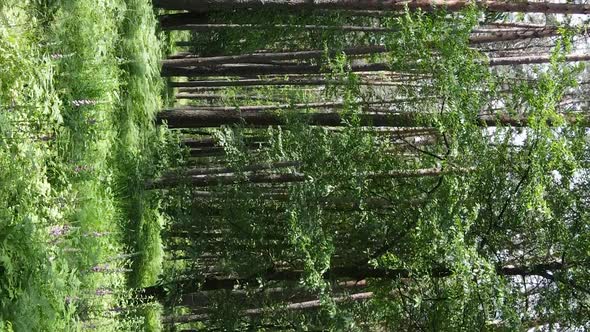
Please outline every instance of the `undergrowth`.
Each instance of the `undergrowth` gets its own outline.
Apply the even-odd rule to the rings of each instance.
[[[165,150],[174,143],[168,130],[154,127],[153,118],[160,107],[163,84],[159,76],[160,48],[155,28],[156,24],[149,0],[72,0],[54,1],[32,0],[0,3],[0,331],[40,331],[93,330],[104,331],[149,329],[157,331],[158,308],[138,305],[133,299],[133,288],[145,287],[155,282],[161,269],[162,253],[159,233],[162,217],[158,211],[158,199],[142,189],[145,179],[153,176],[169,162]]]

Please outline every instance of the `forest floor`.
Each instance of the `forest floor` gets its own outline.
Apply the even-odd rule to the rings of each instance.
[[[159,307],[150,305],[137,306],[130,301],[130,290],[155,283],[161,270],[162,252],[159,232],[164,219],[158,212],[158,200],[143,189],[143,182],[168,163],[164,148],[176,144],[169,132],[153,125],[153,118],[165,100],[164,84],[159,74],[159,62],[166,47],[159,41],[155,17],[149,0],[0,0],[0,331],[48,331],[91,330],[96,331],[159,330]]]

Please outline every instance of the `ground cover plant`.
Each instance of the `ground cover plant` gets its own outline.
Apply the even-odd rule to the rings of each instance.
[[[151,285],[157,278],[161,256],[158,237],[161,218],[156,209],[157,202],[142,193],[142,178],[167,162],[159,150],[167,138],[164,130],[156,130],[151,119],[160,107],[163,83],[159,75],[160,46],[156,34],[156,23],[151,5],[148,1],[17,1],[2,4],[0,11],[2,55],[0,131],[1,216],[0,225],[0,329],[5,331],[96,330],[141,330],[145,310],[152,310],[130,302],[132,287]]]

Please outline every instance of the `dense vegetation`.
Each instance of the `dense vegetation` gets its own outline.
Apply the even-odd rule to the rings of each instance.
[[[78,0],[34,1],[0,3],[0,331],[86,330],[255,331],[457,331],[585,330],[590,327],[590,255],[587,88],[584,62],[589,60],[585,38],[587,5],[564,3],[465,1],[348,2],[187,0]]]
[[[130,301],[129,287],[140,287],[153,283],[160,272],[162,255],[158,238],[161,216],[154,201],[142,191],[142,179],[166,164],[166,153],[161,152],[171,137],[154,126],[152,119],[160,107],[163,83],[159,77],[160,43],[156,37],[156,21],[150,2],[142,0],[75,1],[14,1],[1,3],[0,12],[1,56],[0,85],[0,326],[1,331],[136,330],[143,322],[144,310],[153,310],[148,307],[135,307]]]

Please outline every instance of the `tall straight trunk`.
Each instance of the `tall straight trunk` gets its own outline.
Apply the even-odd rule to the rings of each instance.
[[[163,66],[161,74],[164,77],[181,76],[247,76],[272,75],[299,74],[320,74],[329,72],[329,70],[318,65],[301,64],[291,65],[255,64],[248,63],[244,64],[241,63],[237,64],[232,64],[201,67],[171,67]],[[367,72],[390,71],[390,65],[383,63],[376,63],[374,64],[369,64],[351,65],[351,72]]]
[[[251,76],[281,74],[319,74],[327,72],[325,69],[317,65],[308,65],[304,64],[292,65],[243,64],[228,64],[208,67],[184,68],[172,68],[164,67],[162,70],[162,76]],[[541,64],[550,62],[551,56],[546,53],[541,55],[504,57],[496,58],[490,58],[483,62],[490,66],[533,64]],[[351,72],[364,72],[391,71],[390,65],[386,63],[374,63],[368,64],[351,65]],[[590,54],[572,54],[565,57],[565,62],[573,62],[590,61]]]
[[[247,309],[240,312],[241,315],[250,316],[254,316],[261,315],[271,310],[274,311],[278,310],[291,311],[314,309],[321,307],[321,300],[311,300],[297,303],[288,303],[280,307],[272,309],[261,308]],[[189,315],[170,316],[166,317],[161,321],[164,323],[187,323],[201,321],[209,317],[207,314],[187,314]],[[331,298],[335,303],[339,303],[347,301],[362,301],[371,299],[375,295],[371,292],[367,292],[363,293],[358,293],[345,296]]]
[[[163,177],[156,180],[147,182],[145,186],[148,189],[160,189],[173,187],[182,184],[189,184],[199,187],[222,185],[241,183],[292,183],[305,181],[307,178],[304,174],[298,173],[268,174],[261,174],[249,171],[244,173],[224,173],[202,174],[183,174],[176,176]],[[475,169],[469,168],[449,168],[445,169],[437,168],[426,168],[428,169],[404,170],[395,170],[379,173],[358,174],[358,176],[379,180],[398,178],[408,178],[433,177],[450,174],[469,173]],[[359,206],[359,202],[335,199],[324,202],[332,209],[336,209],[339,207],[343,209],[354,209]],[[376,208],[389,208],[388,201],[376,200],[367,200],[366,204],[372,204]]]
[[[489,66],[511,65],[534,64],[540,64],[549,63],[551,60],[551,55],[544,54],[542,55],[520,56],[509,57],[493,58],[489,58]],[[590,54],[575,54],[573,55],[568,55],[564,58],[566,62],[575,62],[590,61]]]
[[[192,157],[204,157],[221,156],[225,155],[225,150],[221,147],[206,147],[202,148],[194,148],[189,150],[189,155]]]
[[[297,284],[293,284],[286,287],[268,288],[255,293],[254,296],[259,297],[270,297],[274,302],[295,301],[301,301],[305,299],[317,297],[314,294]],[[196,307],[204,307],[208,305],[212,297],[217,293],[209,291],[202,291],[188,294],[183,294],[180,301],[180,305],[193,308]],[[365,280],[357,281],[340,282],[333,285],[333,291],[340,291],[344,290],[348,291],[355,290],[361,290],[366,288],[367,284]],[[236,290],[226,293],[229,297],[234,297],[248,299],[247,295],[252,295],[252,292],[244,290]]]
[[[178,172],[168,174],[168,177],[174,177],[179,175],[186,176],[208,175],[217,174],[234,173],[237,169],[226,167],[207,167],[205,168],[192,168],[183,170],[179,170]],[[300,166],[300,162],[296,161],[283,161],[285,162],[264,163],[249,165],[242,167],[241,171],[252,171],[252,172],[282,168],[292,167],[296,167]]]
[[[288,271],[271,272],[257,278],[246,279],[234,278],[228,278],[224,279],[218,278],[191,279],[179,280],[174,281],[165,285],[157,285],[144,288],[140,290],[140,295],[147,296],[152,296],[160,299],[164,299],[166,295],[166,287],[173,287],[180,294],[186,294],[194,292],[216,290],[233,290],[240,286],[250,286],[259,287],[259,279],[270,281],[280,281],[299,282],[305,275],[304,271],[290,270]],[[330,268],[323,274],[323,278],[330,280],[363,280],[368,278],[387,279],[409,278],[413,272],[405,269],[393,269],[373,268],[366,266],[346,266]],[[554,273],[568,269],[564,263],[554,261],[550,262],[531,265],[513,266],[500,266],[496,267],[496,274],[502,276],[535,276],[546,277],[548,272]],[[445,267],[437,267],[431,269],[428,273],[429,276],[435,278],[443,278],[453,275],[453,271]]]
[[[505,41],[511,41],[523,39],[542,38],[548,37],[557,36],[559,33],[557,28],[549,27],[551,28],[537,29],[527,29],[519,31],[501,32],[490,34],[484,34],[473,36],[471,36],[469,40],[470,44],[474,45],[486,43],[493,43]]]
[[[555,26],[539,24],[528,23],[522,22],[489,22],[491,23],[486,23],[486,25],[491,26],[502,27],[528,29],[536,29],[551,28],[556,29],[557,27]]]
[[[316,25],[284,24],[274,24],[270,25],[241,23],[237,24],[235,23],[186,23],[186,24],[164,27],[167,30],[180,30],[198,32],[207,32],[216,30],[237,29],[287,29],[310,30],[318,30],[356,32],[392,32],[397,30],[390,28],[367,26],[339,25]]]
[[[492,12],[511,12],[569,14],[590,14],[590,5],[584,4],[555,3],[531,1],[477,0],[409,0],[405,1],[393,0],[375,1],[367,0],[248,0],[236,1],[232,0],[152,0],[155,7],[177,10],[189,10],[195,12],[207,12],[215,10],[231,10],[249,8],[273,8],[287,10],[318,9],[363,10],[377,10],[402,11],[406,9],[413,10],[431,11],[441,9],[445,9],[449,11],[460,11],[474,5]]]
[[[212,138],[203,138],[199,139],[185,139],[181,141],[182,145],[192,148],[200,148],[215,147],[219,146],[218,141]],[[255,136],[251,137],[245,137],[244,140],[246,146],[258,146],[267,142],[267,138],[260,136]]]
[[[279,102],[284,101],[284,99],[267,97],[263,96],[237,95],[210,94],[204,93],[179,93],[174,97],[177,99],[200,100],[204,100],[209,101],[225,99],[244,100],[255,100],[272,101]]]
[[[162,178],[155,181],[149,181],[145,184],[146,189],[160,189],[173,187],[184,183],[199,187],[234,184],[242,182],[253,183],[266,183],[271,184],[300,182],[305,181],[306,176],[300,173],[268,174],[261,174],[249,172],[238,175],[231,173],[227,174],[201,175],[186,177],[178,177]]]
[[[271,61],[284,60],[305,60],[319,58],[327,54],[325,50],[308,50],[306,51],[283,52],[269,53],[254,53],[238,55],[219,56],[209,57],[194,57],[179,59],[169,59],[162,62],[163,67],[174,67],[199,66],[217,64],[244,63],[267,63]],[[383,53],[387,51],[386,46],[376,45],[374,46],[365,46],[343,49],[342,52],[348,55],[358,55]],[[332,57],[337,51],[327,53]]]
[[[191,110],[176,109],[158,113],[157,121],[161,123],[166,122],[170,128],[196,128],[217,127],[224,125],[242,124],[249,127],[262,127],[286,125],[287,121],[286,116],[274,112],[226,111]],[[361,125],[379,127],[413,127],[429,125],[418,120],[416,114],[406,113],[363,113],[359,114]],[[291,115],[297,115],[310,125],[337,127],[345,125],[343,116],[337,112],[300,113],[290,112]],[[497,116],[483,115],[473,119],[481,126],[509,125],[515,127],[523,127],[528,125],[527,117],[513,117],[503,114]],[[580,120],[583,125],[588,122],[588,118],[584,118]],[[572,123],[578,120],[567,118]]]
[[[314,102],[310,103],[288,104],[266,105],[250,105],[234,107],[230,106],[209,105],[205,106],[189,106],[182,108],[183,110],[204,111],[212,111],[229,112],[233,111],[250,112],[256,112],[280,110],[290,110],[313,109],[321,108],[322,109],[331,109],[344,107],[346,103],[338,101],[328,101],[324,102]],[[436,99],[432,97],[422,97],[418,98],[403,98],[379,100],[375,101],[370,101],[351,103],[353,105],[366,106],[391,105],[402,104],[410,102],[426,101]]]
[[[246,24],[238,24],[220,23],[218,24],[187,24],[175,26],[167,29],[192,31],[199,32],[205,32],[217,30],[234,29],[268,29],[287,28],[313,30],[338,30],[343,31],[372,33],[395,32],[395,29],[369,26],[332,26],[310,25],[276,25],[270,26],[266,25]],[[488,43],[534,38],[543,38],[557,35],[559,30],[555,27],[549,27],[541,29],[522,29],[518,31],[509,31],[502,29],[493,33],[483,31],[477,35],[473,35],[469,38],[469,42],[473,45]],[[180,41],[175,44],[181,47],[189,47],[194,44],[189,41]]]
[[[315,308],[319,308],[321,304],[321,300],[314,300],[297,303],[289,303],[280,309],[287,310],[302,310]],[[348,301],[361,301],[370,299],[374,296],[372,292],[366,292],[362,293],[352,294],[348,296],[335,297],[332,300],[337,303]],[[247,315],[256,315],[263,314],[266,310],[262,308],[255,309],[246,309],[243,313]]]
[[[205,24],[209,23],[209,14],[204,13],[187,12],[189,13],[177,13],[161,15],[158,18],[161,28],[165,30],[169,30],[188,24]]]
[[[225,80],[205,80],[197,81],[175,82],[170,83],[170,87],[225,87],[238,86],[242,87],[253,86],[299,86],[336,85],[343,85],[347,83],[344,81],[334,80],[319,78],[321,79],[291,79],[287,80],[255,79]],[[363,85],[395,86],[406,85],[410,85],[409,83],[393,81],[392,82],[382,81],[361,80],[358,84]]]
[[[181,59],[189,57],[193,57],[195,56],[193,53],[184,51],[186,52],[179,52],[168,56],[170,57],[167,58],[172,59]]]
[[[161,322],[165,324],[175,324],[173,323],[181,324],[194,322],[203,321],[209,319],[210,315],[208,314],[190,314],[186,315],[175,315],[167,316],[162,318]]]
[[[222,125],[242,124],[253,127],[266,127],[287,124],[285,116],[271,112],[221,111],[200,111],[177,109],[162,112],[158,114],[158,123],[167,122],[169,127],[174,128],[187,128],[218,127]],[[415,116],[407,113],[400,113],[396,114],[361,114],[361,120],[363,125],[383,126],[392,127],[414,127],[418,125]],[[308,123],[312,125],[327,126],[344,126],[343,119],[339,113],[335,112],[330,113],[324,113],[300,114],[301,118],[306,118]]]

